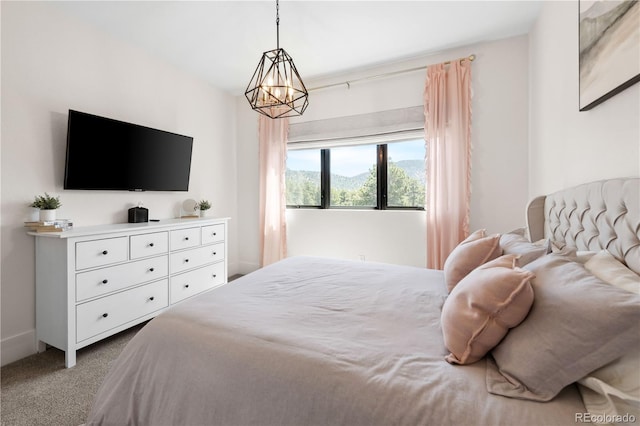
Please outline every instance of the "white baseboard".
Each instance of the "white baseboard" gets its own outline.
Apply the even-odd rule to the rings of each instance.
[[[260,269],[260,265],[250,262],[239,262],[238,267],[238,273],[245,275]]]
[[[228,265],[228,277],[234,276],[235,275],[239,273],[238,266],[237,262],[229,262]]]
[[[19,360],[37,352],[36,335],[35,329],[0,340],[0,365],[3,366]]]

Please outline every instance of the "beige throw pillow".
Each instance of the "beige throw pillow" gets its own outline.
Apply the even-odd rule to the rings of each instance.
[[[486,229],[481,229],[474,232],[457,246],[451,253],[446,260],[444,266],[444,275],[448,291],[451,292],[458,282],[477,267],[501,255],[501,250],[499,244],[500,234],[486,236]]]
[[[445,346],[451,353],[445,358],[449,363],[462,364],[470,364],[479,360],[505,337],[508,331],[522,322],[527,315],[535,297],[529,280],[535,275],[529,271],[516,267],[517,255],[505,255],[478,267],[461,280],[451,292],[444,304],[441,317]]]
[[[637,328],[640,321],[640,297],[606,283],[589,273],[583,265],[566,256],[549,254],[524,267],[536,274],[531,283],[536,297],[526,320],[516,328],[512,329],[500,344],[491,351],[496,364],[489,362],[487,370],[487,388],[490,393],[517,398],[544,401],[551,400],[566,386],[579,380],[591,372],[619,358],[638,346],[640,335]]]
[[[586,408],[588,412],[593,414],[615,416],[633,415],[640,419],[640,374],[638,370],[640,363],[640,346],[636,346],[627,352],[622,357],[579,380],[579,390]],[[640,276],[633,272],[606,250],[602,250],[594,255],[585,263],[585,267],[600,279],[614,286],[627,290],[631,293],[640,294]]]
[[[519,255],[518,266],[522,267],[542,256],[550,252],[550,240],[545,239],[535,243],[531,243],[527,238],[520,234],[511,232],[511,233],[503,234],[500,238],[500,246],[502,250],[502,254],[514,254]]]

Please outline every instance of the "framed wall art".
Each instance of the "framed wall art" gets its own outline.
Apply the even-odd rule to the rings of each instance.
[[[640,2],[636,0],[579,0],[579,111],[587,111],[640,81]]]

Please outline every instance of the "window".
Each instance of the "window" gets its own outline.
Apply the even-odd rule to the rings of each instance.
[[[330,205],[334,207],[375,207],[377,190],[376,179],[376,145],[358,145],[360,146],[338,147],[330,150]]]
[[[287,152],[286,176],[285,180],[287,205],[306,206],[320,206],[321,202],[321,149],[305,149],[303,150],[291,150]]]
[[[387,193],[388,198],[387,203],[389,207],[405,207],[424,206],[425,196],[425,181],[426,179],[424,161],[425,153],[425,143],[423,139],[387,144]]]
[[[423,139],[413,139],[383,144],[368,144],[349,146],[341,146],[323,149],[300,149],[288,151],[286,177],[287,207],[346,208],[407,209],[422,209],[424,205],[425,179],[424,166],[425,147]]]

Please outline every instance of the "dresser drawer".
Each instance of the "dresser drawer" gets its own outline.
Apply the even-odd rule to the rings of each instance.
[[[128,237],[118,237],[112,238],[80,242],[76,243],[76,270],[86,269],[87,268],[107,265],[128,260]]]
[[[224,224],[215,224],[217,225],[203,226],[201,229],[201,240],[203,245],[217,242],[221,242],[225,240],[225,228]]]
[[[161,254],[168,253],[168,232],[158,232],[154,233],[130,236],[130,259],[138,259]]]
[[[76,306],[76,339],[78,343],[89,338],[168,306],[168,280],[166,279],[115,294]]]
[[[170,256],[171,274],[184,271],[191,269],[220,260],[224,259],[224,243],[218,243],[216,244],[171,254]]]
[[[170,298],[172,304],[194,295],[211,288],[224,284],[225,280],[224,273],[224,263],[217,263],[205,267],[174,276],[170,277]]]
[[[161,256],[120,265],[103,268],[86,272],[76,274],[76,301],[81,301],[108,293],[124,289],[130,286],[159,279],[168,276],[168,255]]]
[[[170,234],[171,248],[172,251],[194,247],[200,245],[200,227],[196,228],[188,228],[184,229],[172,230]]]

